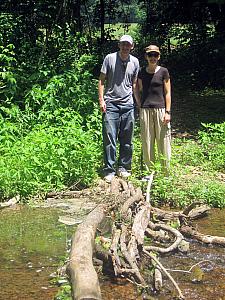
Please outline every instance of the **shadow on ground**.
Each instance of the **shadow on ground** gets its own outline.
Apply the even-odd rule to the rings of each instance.
[[[172,99],[172,122],[173,134],[178,137],[187,137],[194,138],[199,130],[203,129],[202,123],[221,123],[225,121],[225,94],[216,93],[213,95],[206,95],[192,91],[183,89],[184,90],[174,88]]]

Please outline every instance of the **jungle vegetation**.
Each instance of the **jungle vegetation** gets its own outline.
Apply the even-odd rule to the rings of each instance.
[[[143,48],[150,43],[157,43],[162,49],[163,62],[169,69],[172,77],[174,96],[174,126],[180,134],[173,134],[173,158],[170,177],[165,179],[161,174],[159,165],[155,164],[156,174],[152,197],[155,202],[182,206],[196,198],[216,207],[224,207],[225,139],[224,101],[225,77],[225,0],[186,1],[176,0],[134,0],[130,1],[112,0],[17,0],[2,0],[0,4],[0,197],[2,201],[19,194],[25,202],[35,195],[43,195],[50,190],[60,190],[75,184],[80,188],[94,184],[95,180],[100,177],[102,162],[101,127],[101,114],[98,107],[97,82],[102,59],[107,53],[117,50],[117,44],[120,34],[131,33],[135,41],[134,55],[139,57],[141,65],[144,65]],[[141,149],[137,119],[137,124],[134,146],[133,179],[138,185],[141,174]],[[188,107],[189,115],[194,116],[185,128],[179,127],[179,117],[184,117],[182,122],[186,122],[185,107]],[[178,109],[181,97],[185,104],[180,112]],[[200,116],[197,112],[201,107],[205,108]],[[193,120],[198,121],[193,128]],[[189,138],[184,132],[189,132]]]

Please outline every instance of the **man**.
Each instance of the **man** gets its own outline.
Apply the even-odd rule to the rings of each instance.
[[[130,52],[134,46],[132,37],[129,35],[123,35],[120,39],[118,46],[120,51],[109,54],[105,57],[101,70],[98,86],[100,108],[103,114],[103,137],[104,159],[104,170],[105,180],[110,183],[116,173],[116,150],[117,138],[119,141],[119,153],[117,175],[125,178],[130,176],[131,165],[133,148],[132,143],[134,124],[134,108],[133,93],[137,96],[137,78],[139,70],[139,62],[137,58],[130,54]]]

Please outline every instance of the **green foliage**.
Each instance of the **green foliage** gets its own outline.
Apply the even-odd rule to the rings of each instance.
[[[1,195],[8,197],[17,194],[26,196],[54,189],[61,189],[66,185],[75,182],[79,182],[82,184],[90,184],[96,176],[96,170],[99,166],[101,152],[99,148],[98,140],[94,140],[95,135],[91,131],[87,132],[82,127],[82,119],[79,115],[72,111],[61,109],[61,112],[54,111],[55,121],[54,125],[49,123],[37,124],[26,136],[15,139],[15,128],[9,124],[9,128],[7,134],[4,138],[4,144],[1,148],[0,167],[1,165],[0,176]],[[11,130],[13,134],[8,134]]]
[[[178,161],[185,165],[194,166],[198,166],[200,161],[203,169],[207,170],[211,170],[220,171],[224,172],[225,168],[225,147],[224,143],[225,135],[225,123],[218,124],[202,124],[205,129],[198,132],[198,141],[188,140],[178,140],[174,142],[175,151]]]
[[[71,293],[71,286],[69,284],[68,282],[68,284],[61,287],[60,288],[59,292],[57,294],[54,299],[55,300],[72,300]]]
[[[15,28],[18,26],[18,21],[13,14],[7,13],[1,13],[0,11],[0,45],[4,46],[4,47],[8,45],[12,42]]]
[[[105,31],[105,38],[111,42],[109,48],[99,40],[99,29],[102,24],[102,8],[97,1],[88,1],[88,7],[78,1],[67,2],[67,8],[54,0],[28,2],[24,6],[20,0],[13,7],[3,0],[0,5],[2,12],[0,16],[0,142],[0,180],[2,197],[8,197],[18,193],[24,196],[52,189],[59,189],[75,181],[85,184],[90,184],[96,175],[101,162],[101,117],[97,101],[97,81],[94,76],[99,72],[98,62],[102,53],[111,49],[121,33],[131,33],[140,44],[135,50],[143,47],[146,42],[158,42],[162,49],[162,57],[166,58],[175,82],[181,80],[192,85],[197,82],[205,87],[224,85],[224,43],[221,43],[223,15],[214,16],[212,8],[193,1],[188,6],[182,0],[180,14],[174,14],[174,4],[170,1],[155,2],[125,1],[121,7],[121,1],[104,2],[107,22],[115,21],[119,23]],[[199,132],[198,141],[182,140],[173,140],[173,157],[170,176],[166,179],[160,175],[162,171],[158,162],[153,166],[156,172],[152,197],[156,203],[168,202],[181,205],[198,197],[211,204],[221,205],[222,201],[220,181],[216,180],[217,172],[224,172],[224,125],[203,124],[204,130]],[[141,146],[139,137],[135,141],[133,172],[138,179],[142,176],[141,165]],[[140,24],[118,24],[128,20],[129,13],[140,22],[146,31],[140,31]],[[217,199],[203,189],[210,184],[207,175],[215,185],[211,190],[217,190]],[[202,181],[198,183],[198,189],[193,180],[195,170],[202,173]],[[169,47],[166,43],[169,39],[175,41],[169,55]],[[212,18],[212,22],[208,25],[208,13]],[[96,23],[93,19],[96,13],[99,17]],[[193,9],[193,17],[187,19]],[[199,22],[199,11],[203,22]],[[141,32],[151,32],[150,36]],[[87,13],[92,14],[88,19]],[[211,60],[208,64],[209,54]]]
[[[14,72],[16,62],[14,50],[14,45],[10,44],[5,47],[0,45],[0,101],[2,102],[10,98],[14,95],[15,92],[17,87],[17,83]]]
[[[225,189],[224,183],[219,181],[211,175],[206,172],[205,173],[201,172],[201,176],[197,176],[195,172],[194,173],[183,165],[178,164],[171,167],[171,173],[169,177],[165,177],[157,173],[154,178],[154,179],[151,191],[151,200],[153,204],[158,205],[164,205],[168,204],[175,207],[183,207],[193,202],[198,201],[208,204],[215,207],[224,207],[225,203],[224,199]]]
[[[168,204],[174,206],[179,206],[183,207],[189,203],[196,201],[200,201],[215,207],[225,207],[225,202],[224,198],[225,192],[225,187],[224,183],[220,178],[220,171],[224,174],[225,166],[224,162],[225,158],[224,136],[225,128],[224,129],[225,123],[219,124],[203,124],[204,129],[200,131],[198,141],[181,139],[174,139],[172,146],[172,158],[170,172],[169,176],[164,176],[160,163],[157,161],[154,166],[155,173],[151,191],[151,202],[156,205],[163,205]],[[135,140],[134,170],[136,175],[140,173],[141,162],[140,159],[140,144],[139,140]],[[142,175],[150,175],[145,172],[147,171],[142,171]],[[144,183],[143,190],[146,190],[146,183]]]
[[[96,61],[95,56],[83,55],[78,59],[73,61],[71,68],[62,73],[51,77],[51,72],[41,69],[39,73],[41,77],[46,76],[50,78],[45,82],[35,84],[26,94],[23,104],[12,96],[9,98],[10,93],[14,92],[12,86],[7,85],[2,94],[6,99],[0,107],[0,155],[0,187],[0,193],[2,198],[10,197],[19,194],[24,197],[48,191],[54,189],[60,189],[75,182],[81,185],[90,185],[97,176],[97,171],[101,163],[101,149],[100,145],[101,129],[101,116],[97,101],[97,81],[93,78],[92,71],[95,66]],[[2,70],[1,75],[7,84],[6,78],[10,83],[14,72],[18,75],[20,71],[14,65],[13,47],[5,48],[1,47],[2,53],[0,57],[2,61]],[[19,80],[19,85],[23,82],[28,83],[27,90],[32,80],[36,81],[38,76],[35,75],[27,80],[25,76]]]
[[[202,143],[205,144],[210,144],[215,143],[215,144],[219,143],[223,143],[225,139],[225,121],[224,123],[218,124],[207,124],[203,123],[204,131],[203,130],[199,132],[199,137]]]
[[[46,118],[45,112],[53,111],[59,108],[64,108],[69,107],[75,110],[84,117],[92,113],[97,99],[97,81],[93,79],[91,72],[92,71],[95,60],[93,56],[82,55],[78,61],[74,62],[71,69],[66,71],[62,74],[53,76],[43,88],[40,84],[34,85],[32,89],[28,92],[25,100],[26,106],[31,108],[33,112],[37,113],[39,110],[39,118]]]
[[[211,169],[218,170],[224,172],[225,172],[225,143],[224,145],[225,137],[225,121],[224,123],[218,124],[201,124],[204,126],[205,130],[203,132],[203,130],[199,132],[199,138],[201,143],[203,147],[204,155],[208,164],[209,165]]]
[[[57,72],[61,72],[66,70],[79,60],[85,54],[89,55],[94,52],[90,44],[90,39],[89,41],[88,36],[79,32],[74,32],[70,25],[66,22],[64,29],[60,26],[56,26],[52,28],[53,34],[49,38],[49,44],[47,49],[45,49],[45,52],[41,62],[42,65],[49,65],[53,67]],[[91,71],[95,61],[95,59],[92,55],[92,60],[90,60],[89,71]]]

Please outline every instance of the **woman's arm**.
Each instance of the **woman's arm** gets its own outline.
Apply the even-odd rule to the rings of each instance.
[[[166,112],[164,118],[164,123],[169,123],[171,119],[170,110],[171,112],[171,83],[169,78],[164,80],[164,86],[165,102],[165,108]]]
[[[136,80],[135,87],[134,89],[133,87],[134,94],[136,101],[138,107],[141,107],[141,100],[142,84],[142,80],[138,78],[138,80]]]

